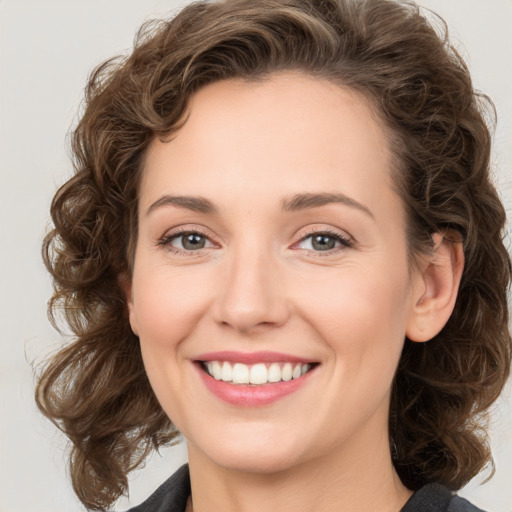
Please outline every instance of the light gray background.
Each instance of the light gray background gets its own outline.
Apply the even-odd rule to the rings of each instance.
[[[52,425],[39,416],[33,402],[33,377],[29,361],[39,361],[59,346],[60,340],[46,320],[46,301],[52,291],[40,258],[40,244],[48,222],[49,203],[56,188],[70,173],[66,135],[77,120],[76,114],[87,75],[98,62],[130,48],[135,31],[144,19],[164,16],[187,1],[156,0],[0,0],[0,353],[0,512],[75,512],[83,509],[74,496],[66,473],[64,451],[65,441]],[[510,218],[512,201],[512,0],[422,0],[423,4],[441,14],[448,22],[453,37],[468,60],[477,87],[490,95],[497,106],[499,117],[494,156],[498,184]],[[512,512],[512,423],[511,387],[496,408],[492,439],[498,472],[490,482],[480,487],[481,475],[462,492],[478,505],[493,512]],[[145,470],[132,476],[130,500],[120,500],[117,509],[122,510],[141,501],[178,466],[185,460],[185,450],[182,444],[152,458]]]

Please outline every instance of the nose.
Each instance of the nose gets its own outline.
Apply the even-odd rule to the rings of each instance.
[[[213,313],[215,321],[221,325],[246,334],[251,334],[274,327],[280,327],[286,323],[290,314],[290,306],[284,285],[283,271],[273,257],[263,253],[252,251],[245,247],[231,258],[226,264],[226,272],[222,277],[223,282],[213,305]]]

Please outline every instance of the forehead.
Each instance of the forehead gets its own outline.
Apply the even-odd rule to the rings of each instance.
[[[206,196],[221,201],[229,201],[246,194],[246,204],[253,202],[255,207],[262,206],[261,200],[293,195],[298,192],[341,192],[363,202],[379,203],[385,195],[389,199],[391,190],[390,168],[392,159],[388,148],[387,134],[370,104],[363,95],[335,84],[299,73],[275,74],[265,80],[250,82],[235,79],[213,83],[199,90],[190,100],[185,123],[167,143],[155,139],[147,150],[140,197],[142,211],[162,193]]]

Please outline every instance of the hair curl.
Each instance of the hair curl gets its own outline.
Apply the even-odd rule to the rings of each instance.
[[[138,35],[130,57],[108,60],[92,73],[86,89],[85,108],[71,142],[76,164],[74,176],[57,191],[50,210],[55,228],[45,237],[42,256],[54,282],[54,293],[48,305],[51,320],[61,311],[75,340],[50,359],[39,378],[36,396],[38,406],[72,441],[70,464],[73,486],[80,500],[92,510],[106,510],[127,488],[127,473],[141,464],[151,450],[174,440],[178,433],[156,400],[144,370],[138,342],[129,326],[122,279],[129,279],[137,230],[137,195],[145,150],[155,137],[165,137],[178,129],[191,95],[205,84],[228,78],[258,80],[280,70],[298,70],[356,90],[368,97],[387,127],[397,164],[395,183],[408,211],[408,235],[412,255],[426,249],[432,232],[458,232],[463,240],[465,267],[455,308],[446,326],[433,341],[422,344],[406,340],[393,386],[389,422],[394,465],[404,484],[413,490],[432,480],[457,490],[492,460],[485,432],[486,411],[498,396],[510,371],[511,347],[506,296],[511,274],[510,259],[502,241],[506,213],[490,180],[490,134],[485,122],[487,98],[475,92],[465,63],[449,43],[444,21],[433,27],[414,4],[382,0],[230,0],[215,3],[199,2],[188,5],[174,19],[144,24]]]

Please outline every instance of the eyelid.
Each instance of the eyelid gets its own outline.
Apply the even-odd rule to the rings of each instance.
[[[212,247],[207,247],[195,250],[186,250],[175,247],[171,245],[171,241],[187,234],[196,234],[200,235],[209,241],[214,246],[219,246],[219,244],[215,241],[211,235],[207,234],[205,230],[201,226],[193,225],[182,225],[168,230],[157,240],[156,245],[165,249],[172,253],[180,255],[193,256],[202,254],[204,250],[210,249]]]
[[[344,238],[342,239],[353,241],[353,237],[345,231],[338,228],[328,227],[329,226],[318,225],[318,226],[306,228],[303,232],[302,230],[299,235],[301,239],[303,239],[310,235],[317,234],[327,233],[337,237]]]
[[[339,253],[339,252],[353,247],[355,243],[354,238],[343,231],[324,227],[316,227],[314,228],[309,228],[304,232],[301,233],[298,241],[293,244],[291,248],[295,250],[301,250],[296,246],[314,235],[319,235],[324,234],[333,237],[342,245],[336,248],[324,251],[318,251],[302,249],[317,256],[327,256]]]
[[[318,256],[329,256],[350,248],[354,246],[355,240],[344,231],[331,228],[318,226],[319,227],[311,227],[300,233],[298,241],[294,242],[290,248],[294,250],[303,250]],[[172,241],[187,234],[198,234],[203,237],[214,246],[219,247],[220,244],[210,235],[206,231],[202,226],[192,225],[181,225],[166,231],[164,235],[157,240],[157,246],[165,248],[172,253],[189,256],[193,256],[202,254],[204,250],[211,249],[212,247],[205,247],[195,250],[180,249],[171,245]],[[322,233],[336,239],[341,244],[337,247],[323,251],[317,251],[310,249],[301,249],[296,247],[302,242],[314,235],[321,235]]]

